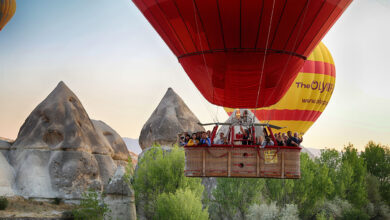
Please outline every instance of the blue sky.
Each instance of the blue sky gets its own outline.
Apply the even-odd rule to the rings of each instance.
[[[176,58],[130,0],[117,0],[113,1],[101,0],[18,0],[16,14],[6,27],[0,33],[0,129],[0,136],[12,138],[16,138],[18,130],[31,111],[46,97],[59,81],[64,81],[79,97],[91,118],[103,120],[124,136],[138,138],[140,130],[168,88],[172,87],[183,99],[201,121],[225,120],[227,116],[222,109],[208,103],[200,94],[182,69]],[[361,148],[370,140],[390,145],[390,98],[389,91],[390,73],[388,69],[390,45],[390,1],[355,0],[324,39],[335,60],[337,73],[336,86],[333,96],[326,110],[305,136],[304,146],[321,148],[326,147],[341,148],[350,142]]]

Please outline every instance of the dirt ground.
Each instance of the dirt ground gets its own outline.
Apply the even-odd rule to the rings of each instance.
[[[75,208],[75,205],[65,204],[61,201],[59,205],[54,204],[54,202],[47,202],[35,201],[31,199],[26,199],[19,197],[9,197],[8,200],[9,202],[8,207],[4,210],[0,210],[0,219],[5,218],[61,218],[66,217],[66,213],[64,216],[64,212],[68,212]]]

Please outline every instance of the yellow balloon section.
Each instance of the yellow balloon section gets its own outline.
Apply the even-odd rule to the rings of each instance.
[[[3,28],[13,16],[16,10],[16,0],[0,0],[0,32]]]
[[[333,92],[335,84],[335,68],[333,59],[329,51],[323,43],[320,43],[315,49],[305,62],[305,64],[284,96],[279,102],[274,105],[268,107],[252,110],[260,121],[284,127],[280,132],[286,132],[289,130],[303,134],[308,130],[323,112],[329,101]],[[235,110],[230,108],[225,108],[225,111],[230,115]]]

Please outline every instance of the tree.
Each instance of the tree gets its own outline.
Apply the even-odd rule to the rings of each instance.
[[[365,151],[361,155],[365,162],[367,166],[367,171],[373,175],[373,176],[377,177],[380,183],[379,185],[381,196],[389,206],[390,204],[390,150],[388,146],[384,146],[379,144],[375,144],[374,142],[370,141],[365,148]]]
[[[141,207],[147,219],[151,219],[155,216],[156,202],[159,195],[163,193],[175,193],[177,189],[189,189],[197,195],[202,195],[203,189],[200,178],[186,178],[184,175],[184,151],[176,147],[165,151],[160,147],[154,147],[143,153],[145,154],[139,160],[137,169],[134,176],[133,185],[135,192],[136,202],[137,208]]]
[[[328,167],[329,171],[328,170],[328,175],[334,186],[334,190],[327,195],[328,200],[329,199],[333,199],[336,197],[338,189],[337,185],[338,177],[338,173],[340,169],[341,165],[341,155],[337,150],[333,149],[324,149],[326,150],[321,150],[321,155],[317,160],[316,158],[316,162],[323,166],[324,166]]]
[[[344,148],[344,152],[342,154],[342,171],[342,175],[348,175],[349,179],[348,182],[343,184],[343,187],[345,187],[345,197],[349,202],[353,204],[359,209],[363,207],[367,203],[366,180],[366,167],[363,158],[359,157],[357,150],[352,146],[354,145],[350,144]],[[340,174],[339,178],[343,178]]]
[[[233,219],[240,218],[244,220],[250,206],[261,199],[261,191],[264,185],[264,180],[255,178],[217,178],[217,187],[212,193],[214,198],[210,202],[210,213],[212,214],[212,218],[222,218]]]
[[[284,207],[278,207],[274,202],[269,204],[260,204],[262,205],[255,204],[250,207],[248,212],[247,217],[250,220],[297,220],[299,219],[297,206],[296,205],[288,204]]]
[[[179,189],[174,193],[164,193],[159,195],[157,199],[156,212],[155,219],[168,220],[180,220],[184,219],[189,220],[207,220],[209,216],[207,209],[202,209],[202,205],[201,198],[189,189]]]
[[[300,211],[300,217],[304,219],[313,217],[314,213],[313,212],[315,207],[319,204],[323,203],[327,196],[333,192],[334,188],[333,184],[331,180],[328,175],[329,170],[327,166],[316,163],[310,159],[308,155],[304,153],[302,153],[300,158],[301,162],[301,179],[294,181],[294,185],[291,193],[287,195],[288,199],[287,202],[297,205]]]

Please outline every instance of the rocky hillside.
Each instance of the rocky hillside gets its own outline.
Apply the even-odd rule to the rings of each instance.
[[[116,210],[121,206],[120,215],[135,216],[134,197],[133,193],[124,182],[119,182],[124,173],[124,168],[130,155],[124,142],[117,132],[102,121],[91,120],[78,97],[61,81],[54,90],[29,115],[22,126],[14,143],[0,141],[0,196],[4,195],[8,196],[17,195],[41,200],[59,198],[70,202],[79,200],[82,193],[89,189],[107,192],[106,202]]]

